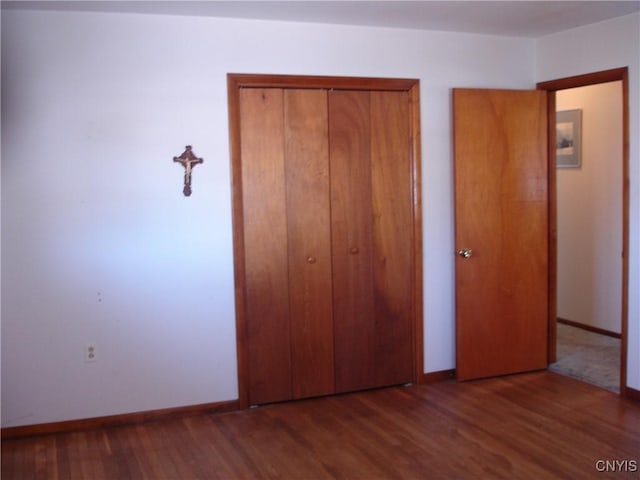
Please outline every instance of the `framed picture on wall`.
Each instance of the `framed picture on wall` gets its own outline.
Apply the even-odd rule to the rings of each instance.
[[[556,164],[558,168],[581,168],[581,118],[582,110],[576,108],[575,110],[557,111],[556,114]]]

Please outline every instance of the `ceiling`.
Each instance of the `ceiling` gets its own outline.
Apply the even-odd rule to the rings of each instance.
[[[329,0],[315,1],[220,1],[216,0],[202,1],[116,1],[3,1],[2,9],[26,9],[137,13],[237,18],[370,26],[464,32],[493,35],[535,38],[629,14],[640,11],[640,0],[612,1],[426,1],[404,1],[400,0],[382,1],[333,1]]]

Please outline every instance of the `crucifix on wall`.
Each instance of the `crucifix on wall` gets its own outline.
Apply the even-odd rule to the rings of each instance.
[[[196,157],[192,151],[192,146],[187,145],[184,152],[178,157],[173,157],[173,161],[181,163],[185,167],[184,184],[183,192],[185,196],[190,196],[192,192],[191,187],[191,176],[193,167],[198,164],[203,163],[203,158]]]

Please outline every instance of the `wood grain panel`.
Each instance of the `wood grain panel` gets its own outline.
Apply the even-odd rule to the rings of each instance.
[[[417,84],[419,80],[413,79],[381,78],[361,77],[306,76],[291,75],[247,74],[231,73],[227,75],[234,80],[235,85],[242,87],[253,87],[264,88],[266,87],[289,88],[359,90],[376,90],[407,91]]]
[[[413,336],[412,329],[413,307],[413,229],[411,151],[411,135],[408,94],[404,92],[371,92],[371,151],[373,222],[375,318],[374,328],[376,361],[375,368],[375,383],[380,386],[413,381]]]
[[[412,257],[413,267],[413,312],[412,327],[414,364],[413,369],[413,381],[419,383],[424,380],[424,321],[423,298],[423,275],[422,210],[422,186],[420,108],[420,91],[419,84],[415,84],[408,92],[409,109],[411,133],[410,132],[411,178],[412,187],[411,191],[413,223],[413,253]]]
[[[374,301],[372,308],[370,296],[375,294],[375,288],[357,284],[355,277],[373,269],[374,242],[389,247],[393,243],[385,233],[373,239],[373,224],[377,221],[369,204],[369,213],[351,208],[356,199],[367,195],[366,191],[369,189],[369,203],[374,195],[371,181],[362,183],[354,178],[344,177],[336,171],[332,179],[338,189],[341,181],[346,190],[336,202],[346,202],[352,204],[345,208],[346,215],[355,218],[356,227],[336,227],[337,238],[344,237],[347,243],[360,243],[359,237],[353,236],[354,232],[370,231],[369,244],[369,253],[366,252],[367,247],[355,246],[357,253],[351,253],[354,246],[349,247],[349,254],[353,257],[360,256],[360,259],[351,263],[358,266],[350,270],[346,269],[347,275],[346,280],[353,293],[348,293],[340,286],[331,291],[332,267],[343,268],[344,264],[337,259],[327,270],[323,262],[323,253],[309,254],[310,251],[322,252],[323,248],[336,249],[337,241],[332,239],[330,233],[333,228],[330,221],[326,237],[312,233],[314,228],[327,221],[321,206],[322,201],[315,201],[323,195],[318,193],[323,182],[320,178],[330,172],[320,173],[315,167],[318,160],[319,143],[314,138],[310,142],[294,137],[306,129],[314,130],[318,112],[311,94],[307,97],[307,93],[316,88],[337,93],[341,90],[361,94],[356,90],[367,90],[372,89],[387,92],[403,92],[406,111],[399,124],[407,128],[407,137],[403,146],[408,150],[409,182],[405,184],[407,198],[411,199],[407,211],[413,222],[409,226],[401,225],[407,235],[409,248],[405,249],[411,256],[410,278],[404,287],[412,302],[411,313],[410,337],[407,342],[408,351],[413,355],[412,361],[413,377],[399,382],[415,380],[419,378],[416,372],[422,372],[422,309],[421,267],[420,202],[419,101],[417,80],[327,77],[307,77],[276,75],[258,75],[228,74],[230,132],[234,202],[234,242],[236,278],[236,293],[238,348],[239,394],[239,404],[244,407],[252,403],[262,403],[276,400],[255,401],[250,393],[253,389],[250,379],[252,370],[254,377],[261,368],[264,373],[277,366],[260,366],[261,361],[253,357],[249,341],[260,328],[250,324],[253,314],[261,310],[262,306],[253,306],[251,313],[249,307],[255,287],[249,285],[251,279],[246,277],[245,272],[252,270],[253,266],[245,267],[246,263],[253,262],[252,258],[245,258],[245,253],[251,249],[249,242],[261,236],[245,224],[264,215],[260,213],[248,213],[249,210],[260,212],[259,198],[263,195],[272,195],[279,196],[283,190],[279,180],[274,182],[268,174],[264,179],[266,184],[252,194],[256,203],[244,199],[249,196],[243,192],[256,190],[244,181],[244,165],[247,161],[242,150],[241,139],[248,134],[240,128],[244,118],[248,116],[252,117],[251,124],[255,127],[255,131],[251,133],[270,137],[271,144],[277,144],[277,138],[284,134],[287,148],[303,161],[293,164],[289,170],[289,156],[285,162],[285,195],[286,213],[280,217],[273,211],[268,220],[261,222],[264,228],[263,239],[269,238],[265,245],[266,250],[280,243],[280,240],[273,239],[274,233],[277,238],[281,238],[282,224],[280,218],[283,218],[286,229],[285,249],[287,249],[286,268],[287,277],[286,281],[282,280],[281,269],[275,269],[277,276],[269,273],[272,284],[269,288],[291,289],[285,298],[280,291],[273,297],[279,309],[282,305],[282,299],[287,298],[287,312],[281,307],[282,316],[277,323],[281,326],[289,325],[289,347],[283,347],[275,357],[277,362],[285,358],[284,352],[288,349],[291,356],[287,365],[291,379],[291,397],[313,396],[332,392],[321,385],[329,386],[330,371],[335,363],[323,361],[323,356],[333,349],[332,342],[327,340],[326,333],[333,329],[319,319],[331,316],[331,297],[328,306],[316,300],[315,294],[328,286],[326,280],[328,274],[329,294],[342,295],[344,310],[361,311],[373,309],[373,330],[360,332],[359,336],[366,339],[364,343],[351,345],[351,349],[359,349],[370,352],[364,362],[353,360],[357,370],[353,376],[373,376],[372,372],[383,372],[387,368],[394,369],[393,360],[388,365],[384,356],[391,348],[384,329],[378,329],[379,320],[376,312],[388,312],[389,308],[394,308],[394,294],[385,293],[379,301]],[[277,90],[284,89],[283,97],[291,95],[291,104],[282,110],[282,117],[295,119],[287,124],[287,129],[284,133],[272,127],[271,122],[275,117],[266,122],[256,116],[253,111],[240,109],[240,92],[246,90],[267,91],[272,89]],[[398,278],[385,266],[378,278],[377,286],[384,289],[387,282],[393,283]],[[266,351],[279,348],[276,345],[284,345],[285,341],[278,343],[278,333],[271,333],[266,340],[266,345],[259,347]],[[379,152],[386,152],[387,144],[392,145],[395,140],[377,140]],[[385,118],[387,106],[382,102],[378,109],[378,116],[380,121]],[[370,383],[362,382],[359,388],[387,384],[387,379],[381,383],[376,379]],[[343,168],[356,169],[363,167],[358,162],[344,163]],[[304,266],[291,263],[294,258],[298,261],[301,257],[308,262]],[[384,171],[380,173],[379,184],[385,185],[384,177],[388,172]],[[253,152],[256,156],[260,155],[262,147],[256,144]],[[392,214],[390,209],[384,212],[385,221],[389,220]],[[281,262],[280,249],[274,258],[273,262]],[[353,137],[367,148],[363,138]],[[379,131],[386,133],[387,126],[379,126]],[[370,259],[369,265],[361,260],[368,255]],[[390,122],[396,122],[397,117],[392,113]],[[271,228],[271,219],[276,219],[274,223],[275,231]],[[357,328],[352,328],[352,334],[355,339]],[[387,255],[383,254],[382,264],[387,261]],[[276,383],[280,383],[281,376],[274,379]],[[320,365],[330,365],[325,371]],[[370,282],[376,278],[370,273]],[[305,316],[307,311],[312,313],[310,317]],[[388,187],[396,180],[389,180]],[[301,342],[297,342],[296,336],[301,337]],[[267,204],[268,209],[272,205],[271,200]],[[304,319],[296,324],[297,318]],[[347,345],[342,351],[349,351]],[[315,344],[309,342],[313,337]],[[328,198],[332,195],[328,189]],[[294,388],[294,382],[300,386]],[[390,200],[395,203],[395,196]],[[368,114],[371,121],[371,110]],[[261,358],[268,359],[264,354]],[[264,300],[267,295],[261,295]],[[287,314],[291,320],[286,320]],[[386,378],[384,372],[381,378]],[[259,175],[255,175],[256,182]],[[357,171],[355,177],[360,175]],[[313,261],[308,263],[310,257]],[[368,148],[373,148],[369,143]],[[304,162],[309,162],[305,167]],[[280,168],[274,165],[274,169]],[[393,331],[391,336],[397,332]]]
[[[374,375],[376,370],[375,329],[372,259],[372,204],[370,126],[370,92],[334,91],[329,93],[329,113],[330,121],[329,136],[331,167],[331,194],[335,339],[336,377],[336,392],[342,392],[371,387],[375,381]]]
[[[557,359],[557,325],[555,320],[557,316],[557,300],[558,294],[557,263],[558,254],[557,249],[558,226],[557,221],[557,184],[556,151],[556,98],[555,94],[547,94],[547,136],[548,192],[549,198],[548,221],[548,245],[549,249],[548,258],[549,265],[548,274],[548,305],[547,360],[548,364],[555,363]]]
[[[249,404],[277,401],[292,398],[289,312],[287,234],[285,193],[284,154],[283,91],[279,89],[241,89],[240,94],[241,138],[245,273],[248,358]]]
[[[327,93],[323,90],[291,89],[285,91],[285,131],[286,187],[289,259],[289,299],[290,305],[293,397],[298,398],[334,393],[334,365],[331,270],[330,205],[328,141]]]
[[[548,223],[546,95],[541,91],[454,90],[455,187],[456,249],[469,248],[473,250],[472,258],[456,257],[457,370],[459,380],[545,368],[547,358],[548,268]]]

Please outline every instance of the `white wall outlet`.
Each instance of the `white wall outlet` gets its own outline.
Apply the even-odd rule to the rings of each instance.
[[[90,342],[86,344],[85,353],[85,361],[86,363],[95,362],[96,360],[96,345],[94,342]]]

